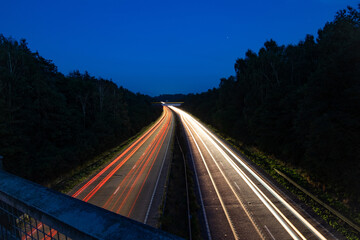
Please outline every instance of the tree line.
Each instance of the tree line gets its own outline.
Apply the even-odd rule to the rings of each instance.
[[[326,23],[324,27],[318,31],[317,39],[310,35],[296,45],[279,45],[273,40],[266,41],[258,53],[248,50],[244,57],[237,60],[234,67],[236,75],[221,79],[219,87],[200,94],[191,94],[186,97],[183,107],[205,122],[212,125],[221,131],[247,144],[255,145],[262,150],[274,155],[286,162],[307,170],[318,181],[324,183],[324,187],[329,185],[336,192],[342,192],[344,198],[360,199],[360,32],[360,14],[358,10],[348,7],[348,9],[339,11],[332,22]]]
[[[132,136],[159,116],[163,109],[151,106],[151,97],[140,94],[136,94],[108,80],[94,77],[85,72],[73,71],[67,77],[57,71],[57,67],[51,61],[40,56],[38,52],[31,52],[25,40],[16,41],[0,34],[0,153],[4,158],[4,168],[8,171],[28,179],[41,183],[47,183],[53,180],[72,169],[85,163],[97,154],[118,144]]]

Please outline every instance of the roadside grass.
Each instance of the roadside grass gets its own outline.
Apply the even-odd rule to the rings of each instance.
[[[307,172],[303,169],[295,167],[280,160],[271,155],[264,152],[253,146],[247,145],[238,140],[228,136],[222,133],[211,125],[203,123],[204,125],[223,140],[227,142],[235,149],[250,161],[254,163],[272,177],[278,183],[294,195],[301,202],[310,208],[337,232],[350,240],[360,240],[360,233],[346,223],[310,197],[290,183],[276,172],[275,169],[276,169],[282,172],[294,181],[319,199],[333,208],[349,219],[358,226],[360,226],[360,206],[354,207],[350,206],[340,197],[335,194],[336,191],[329,192],[325,189],[337,189],[333,186],[328,186],[324,189],[320,187],[325,185],[318,182]],[[200,122],[202,122],[200,119],[190,114],[195,119]],[[358,202],[360,204],[360,198]]]
[[[348,239],[355,240],[360,240],[360,233],[358,232],[310,197],[290,183],[276,172],[275,169],[276,169],[282,172],[299,185],[314,195],[322,201],[338,211],[359,226],[360,222],[360,214],[359,209],[354,209],[337,198],[338,197],[333,195],[319,187],[323,185],[317,182],[304,170],[300,168],[297,168],[278,159],[271,155],[265,153],[253,146],[246,145],[239,141],[223,134],[213,127],[209,125],[205,125],[209,128],[221,138],[231,144],[231,146],[240,152],[241,154],[254,163],[268,174],[286,189],[296,196],[300,201],[304,203],[309,207],[335,230]]]
[[[196,199],[194,178],[192,170],[189,168],[187,158],[184,166],[184,161],[181,149],[185,150],[186,143],[184,138],[180,129],[180,123],[176,115],[176,122],[174,139],[178,138],[179,142],[175,140],[173,146],[173,156],[168,179],[166,194],[163,199],[159,223],[161,229],[184,238],[189,239],[189,235],[187,202],[185,176],[188,182],[189,200],[191,222],[191,233],[192,239],[202,239],[198,214],[199,206]],[[189,154],[183,153],[186,157]],[[187,177],[185,174],[185,166]]]
[[[163,213],[160,218],[160,223],[161,229],[184,238],[188,237],[187,211],[186,194],[185,183],[184,168],[182,159],[180,151],[177,143],[175,141],[174,145],[173,154],[167,188],[166,195],[166,200],[162,203],[164,203]]]
[[[74,169],[68,173],[64,176],[49,184],[48,183],[48,187],[60,192],[66,194],[72,190],[76,186],[87,179],[90,176],[101,169],[116,157],[125,149],[136,140],[144,133],[149,129],[160,119],[162,115],[160,117],[151,123],[147,126],[141,129],[138,133],[127,140],[124,141],[119,145],[101,153],[90,160],[86,163]]]

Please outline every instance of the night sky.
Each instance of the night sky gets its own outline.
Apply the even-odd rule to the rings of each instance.
[[[6,37],[11,37],[17,40],[25,37],[31,50],[39,52],[41,56],[53,60],[59,71],[66,75],[71,71],[77,69],[82,72],[86,70],[92,75],[109,79],[130,90],[154,96],[164,93],[181,93],[200,92],[218,86],[220,78],[235,74],[233,67],[237,58],[242,58],[248,48],[257,52],[266,40],[273,39],[279,44],[295,44],[304,39],[306,34],[316,35],[318,29],[323,27],[327,21],[332,21],[336,12],[348,5],[356,7],[358,0],[252,0],[186,1],[156,0],[140,1],[136,0],[98,1],[88,0],[76,1],[20,1],[1,1],[0,20],[0,32]]]

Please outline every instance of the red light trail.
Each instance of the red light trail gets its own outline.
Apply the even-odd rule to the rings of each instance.
[[[162,161],[158,159],[165,159],[165,157],[159,157],[162,148],[166,139],[170,140],[168,136],[171,134],[173,123],[173,113],[167,107],[163,107],[163,114],[157,122],[119,155],[112,161],[75,191],[71,196],[82,200],[86,202],[90,201],[94,204],[129,217],[134,213],[135,207],[146,184],[155,188],[155,181],[150,181],[150,176],[157,178],[157,174],[162,174],[158,169],[154,170],[155,162]],[[38,229],[44,228],[43,224],[39,223],[36,229],[28,232],[26,236],[22,237],[23,240],[35,235]],[[58,232],[52,229],[51,231],[47,230],[46,235],[42,240],[46,239],[50,239],[50,236],[55,236]],[[119,170],[124,176],[119,183],[111,183],[116,180],[115,176],[119,176]],[[146,205],[141,208],[135,209],[144,215],[148,209]],[[115,191],[109,188],[115,186]],[[99,196],[103,199],[99,201]],[[123,208],[127,204],[127,209]]]

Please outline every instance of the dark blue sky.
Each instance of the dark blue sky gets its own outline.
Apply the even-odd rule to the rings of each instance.
[[[359,0],[247,0],[191,1],[153,0],[149,1],[125,0],[110,1],[106,0],[39,1],[38,0],[14,1],[2,1],[0,13],[0,33],[7,37],[12,37],[17,40],[24,38],[28,41],[30,49],[39,52],[41,56],[53,60],[59,71],[65,74],[78,68],[82,73],[86,70],[93,76],[110,79],[132,91],[152,95],[164,93],[181,93],[200,92],[218,86],[220,78],[234,74],[233,66],[237,58],[243,57],[247,49],[258,50],[266,40],[273,39],[280,44],[296,44],[308,34],[316,35],[318,29],[323,27],[327,21],[332,21],[335,13],[349,5],[355,7]]]

